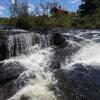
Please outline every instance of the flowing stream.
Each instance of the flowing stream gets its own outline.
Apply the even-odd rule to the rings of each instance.
[[[1,80],[0,87],[0,100],[100,100],[100,31],[98,30],[71,30],[66,32],[60,33],[54,36],[53,34],[49,34],[47,35],[43,34],[41,35],[36,33],[30,32],[32,33],[24,33],[9,35],[7,42],[8,51],[9,59],[6,59],[0,62],[0,66],[2,66],[7,70],[8,70],[7,74],[4,76],[0,74],[0,78],[4,77],[6,78]],[[14,77],[15,72],[19,74],[15,76]],[[17,68],[17,72],[13,70]],[[4,84],[1,82],[5,80]],[[13,79],[10,77],[14,76],[13,78]]]

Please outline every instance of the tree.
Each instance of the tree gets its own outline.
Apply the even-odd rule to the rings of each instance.
[[[100,7],[100,0],[82,0],[82,3],[79,7],[80,16],[81,15],[83,16],[88,15],[93,15],[97,13]]]
[[[16,16],[17,18],[18,10],[18,4],[17,0],[11,0],[11,3],[9,8],[10,10],[11,17],[15,18]]]
[[[27,0],[22,0],[22,3],[21,0],[20,1],[19,3],[17,0],[11,0],[11,4],[9,8],[10,8],[11,17],[16,18],[23,15],[23,14],[27,13],[28,15],[28,4]]]
[[[79,7],[79,8],[78,12],[80,16],[78,17],[73,18],[72,25],[78,28],[90,28],[88,29],[100,28],[100,0],[82,0],[82,3]]]
[[[10,21],[12,21],[15,25],[17,28],[28,29],[30,28],[29,22],[31,22],[30,19],[30,17],[28,11],[28,4],[27,0],[20,0],[20,2],[17,1],[19,0],[11,0],[12,2],[12,4],[10,6],[11,17]]]

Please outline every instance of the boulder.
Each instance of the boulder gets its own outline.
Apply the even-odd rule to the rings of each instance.
[[[14,75],[11,74],[10,76],[8,75],[10,77],[13,76],[13,78],[8,80],[5,84],[0,85],[0,100],[6,100],[10,98],[21,89],[25,86],[29,84],[30,84],[31,79],[33,81],[36,77],[34,72],[30,72],[24,68],[21,68],[20,70],[20,66],[16,71],[14,71],[14,70],[13,68],[13,72]],[[22,70],[26,70],[25,71],[21,73]],[[18,71],[19,68],[19,71],[20,72],[16,72],[17,71]],[[14,72],[15,72],[17,73],[15,75]],[[18,75],[19,74],[21,75]]]
[[[21,65],[17,62],[13,62],[15,63],[8,63],[6,64],[0,63],[0,85],[4,84],[12,80],[17,78],[22,72],[26,70],[26,68]]]
[[[70,66],[73,68],[69,70],[69,68],[67,71],[67,67],[66,65],[66,70],[60,69],[55,72],[55,76],[58,81],[56,85],[59,89],[60,93],[59,91],[58,98],[61,100],[99,100],[100,98],[100,70],[96,69],[96,67],[98,68],[99,66],[95,66],[79,64],[74,64],[76,65]]]
[[[66,39],[62,36],[62,33],[61,35],[58,31],[58,33],[54,32],[55,33],[51,33],[53,34],[52,39],[53,45],[57,47],[64,47],[66,43]]]

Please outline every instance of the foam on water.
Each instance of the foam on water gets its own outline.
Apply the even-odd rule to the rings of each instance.
[[[76,63],[74,62],[78,63],[76,62],[90,65],[92,64],[97,65],[99,64],[100,66],[100,44],[98,43],[93,43],[93,42],[88,44],[82,48],[73,56],[72,61],[72,62]]]
[[[44,85],[42,85],[39,83],[40,84],[26,86],[26,87],[21,90],[11,98],[7,100],[25,100],[21,98],[29,98],[26,100],[56,100],[56,99],[53,92],[48,89],[49,88]]]
[[[66,65],[63,66],[63,68],[68,69],[73,69],[73,65],[77,64],[90,65],[100,66],[100,43],[91,42],[89,43],[84,46],[77,52],[72,56],[69,65],[68,62],[68,58],[66,61]]]
[[[7,100],[25,100],[21,98],[29,98],[26,100],[56,100],[56,98],[54,94],[53,90],[49,89],[52,88],[56,81],[53,77],[53,75],[51,71],[50,73],[49,66],[54,52],[52,48],[49,47],[45,49],[39,49],[41,48],[37,45],[33,47],[31,47],[32,51],[32,52],[29,53],[31,54],[20,56],[13,58],[3,61],[3,63],[8,64],[6,63],[11,63],[18,62],[22,65],[28,69],[27,71],[23,72],[20,76],[24,74],[24,73],[28,75],[31,73],[32,74],[36,76],[36,78],[34,79],[29,80],[29,81],[26,86],[17,92],[14,96]]]

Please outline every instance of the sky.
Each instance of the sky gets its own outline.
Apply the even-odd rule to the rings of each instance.
[[[73,11],[77,11],[78,8],[81,3],[81,0],[51,0],[51,1],[55,1],[58,2],[59,5],[61,5],[61,7],[63,7],[64,9],[68,10],[68,11],[73,12]],[[9,13],[9,6],[10,6],[10,2],[11,0],[0,0],[0,17],[9,17],[10,16],[10,13]],[[38,5],[41,2],[41,0],[28,0],[28,5],[29,5],[29,11],[32,11],[33,10],[34,12],[35,6]],[[42,2],[45,2],[45,1],[50,1],[50,0],[42,0]],[[18,1],[21,1],[21,0],[18,0]],[[13,0],[12,1],[13,1]]]

